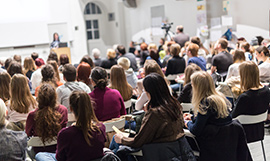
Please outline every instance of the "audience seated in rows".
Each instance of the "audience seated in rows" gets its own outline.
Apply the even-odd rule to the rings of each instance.
[[[185,158],[188,160],[195,160],[194,156],[189,145],[186,140],[183,129],[183,119],[181,107],[180,103],[171,95],[167,84],[164,78],[160,75],[156,73],[151,73],[145,77],[143,81],[143,85],[149,101],[147,104],[145,109],[146,111],[142,124],[141,128],[138,134],[133,138],[123,136],[121,133],[115,135],[110,145],[110,149],[115,151],[119,148],[119,144],[126,145],[135,148],[141,147],[146,144],[155,143],[160,143],[171,142],[175,141],[180,140],[181,144],[178,145],[182,151],[177,155],[177,153],[175,157]],[[166,159],[172,159],[171,157]]]
[[[238,123],[234,123],[232,126],[232,118],[230,115],[231,104],[225,97],[223,94],[216,92],[212,77],[206,72],[202,71],[200,72],[196,72],[191,76],[192,90],[193,90],[192,103],[194,107],[194,118],[189,114],[184,114],[185,125],[190,131],[196,137],[199,142],[200,154],[200,160],[204,161],[213,160],[229,160],[233,161],[242,160],[252,160],[248,149],[246,140],[244,132],[242,126]]]
[[[94,90],[90,93],[89,94],[91,98],[94,102],[94,108],[95,114],[98,120],[101,121],[105,121],[109,120],[113,118],[118,118],[122,115],[125,115],[126,113],[124,102],[122,97],[119,91],[115,89],[111,89],[107,87],[107,82],[108,82],[107,78],[107,74],[106,70],[100,67],[95,67],[92,71],[91,76],[91,80],[94,87]]]

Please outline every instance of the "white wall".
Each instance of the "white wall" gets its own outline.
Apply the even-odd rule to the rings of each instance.
[[[59,33],[62,42],[65,41],[69,43],[71,48],[71,53],[72,63],[77,63],[83,55],[87,54],[87,48],[86,41],[83,15],[79,4],[79,0],[10,0],[8,1],[0,1],[0,32],[1,36],[0,41],[0,59],[4,59],[7,57],[12,57],[15,53],[24,56],[22,57],[29,56],[34,51],[39,53],[41,57],[47,58],[49,51],[49,45],[52,40],[52,34],[54,31]],[[12,48],[18,46],[33,46],[35,47],[15,49]],[[79,26],[79,30],[75,31],[75,26]]]
[[[196,18],[197,7],[196,5],[197,1],[195,0],[176,1],[174,0],[156,0],[152,1],[146,0],[137,0],[137,8],[126,8],[125,6],[125,13],[126,35],[126,39],[127,41],[125,45],[128,46],[128,44],[131,40],[131,38],[134,34],[151,27],[151,7],[157,6],[164,5],[165,15],[168,19],[168,22],[172,22],[174,23],[171,29],[174,33],[177,25],[183,25],[184,27],[184,32],[190,34],[188,35],[192,36],[196,35],[196,29],[197,25]],[[159,36],[154,36],[152,41],[158,44],[159,39],[165,35],[161,35]]]

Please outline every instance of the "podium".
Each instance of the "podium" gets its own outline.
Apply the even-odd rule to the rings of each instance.
[[[71,64],[71,60],[70,49],[69,47],[63,47],[59,48],[52,48],[51,50],[55,52],[57,54],[58,58],[59,59],[60,59],[60,55],[62,54],[66,54],[67,55],[69,59],[69,63]]]

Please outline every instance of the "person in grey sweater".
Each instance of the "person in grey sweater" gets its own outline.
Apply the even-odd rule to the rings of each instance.
[[[84,91],[88,93],[92,92],[91,91],[90,89],[85,83],[81,82],[76,82],[76,68],[71,64],[67,64],[65,65],[64,66],[63,72],[64,80],[67,82],[63,85],[58,87],[56,90],[58,97],[58,102],[66,107],[67,107],[69,113],[71,113],[69,106],[69,97],[72,92],[73,91],[77,90]]]

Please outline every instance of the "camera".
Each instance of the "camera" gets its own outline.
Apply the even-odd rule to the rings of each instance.
[[[162,23],[161,25],[161,29],[165,29],[167,33],[170,29],[171,27],[172,24],[173,26],[173,22],[169,23]]]

